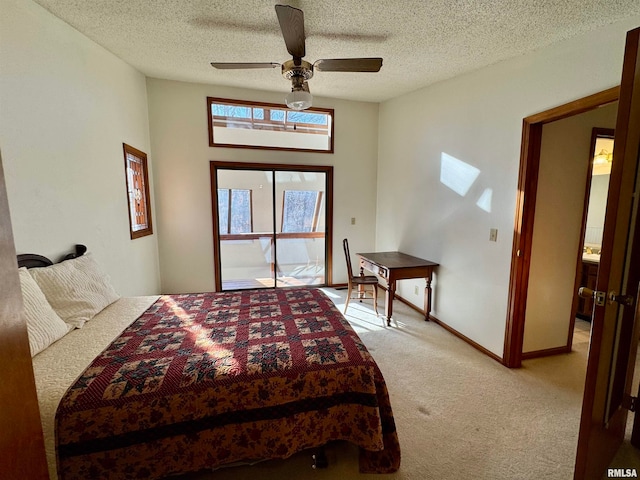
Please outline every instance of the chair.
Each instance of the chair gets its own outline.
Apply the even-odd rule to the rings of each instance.
[[[373,304],[376,315],[378,314],[377,305],[377,294],[378,280],[375,275],[370,275],[366,276],[362,274],[354,277],[353,273],[348,243],[346,237],[343,241],[343,246],[346,260],[348,277],[348,291],[344,311],[345,315],[347,310],[354,286],[357,286],[358,296],[352,298],[356,298],[361,300],[367,292],[363,289],[367,286],[371,286],[372,288]]]

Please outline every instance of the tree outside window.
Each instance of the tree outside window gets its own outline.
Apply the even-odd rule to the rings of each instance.
[[[297,233],[306,232],[313,232],[317,231],[318,225],[318,220],[322,196],[322,192],[318,191],[303,191],[289,190],[284,192],[282,227],[281,231],[284,233],[293,232]]]
[[[218,189],[218,206],[219,228],[220,234],[230,234],[249,233],[253,231],[252,216],[252,191],[247,189]]]

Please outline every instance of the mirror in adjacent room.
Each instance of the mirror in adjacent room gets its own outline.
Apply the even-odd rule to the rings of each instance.
[[[603,229],[606,207],[614,144],[614,129],[594,128],[592,134],[590,157],[592,168],[589,190],[588,205],[584,230],[581,280],[580,285],[591,289],[595,289],[601,251]],[[590,320],[593,306],[593,300],[580,298],[576,316],[586,320]]]

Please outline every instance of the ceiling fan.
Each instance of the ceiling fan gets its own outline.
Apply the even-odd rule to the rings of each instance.
[[[312,98],[307,81],[313,77],[314,70],[331,72],[378,72],[382,65],[382,58],[365,58],[323,59],[317,60],[312,64],[304,60],[305,50],[304,16],[302,10],[286,5],[275,5],[276,13],[288,52],[293,58],[281,64],[272,62],[256,63],[241,63],[211,62],[212,67],[219,69],[252,69],[281,67],[284,78],[291,81],[292,88],[290,93],[286,95],[285,100],[288,107],[294,110],[303,110],[309,108],[312,103]]]

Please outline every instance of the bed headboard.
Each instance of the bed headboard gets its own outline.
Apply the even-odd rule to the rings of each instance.
[[[34,268],[45,267],[55,264],[48,258],[37,254],[17,254],[18,267]],[[66,255],[60,259],[58,263],[67,260],[79,257],[86,253],[87,249],[86,245],[76,244],[75,247],[75,251]]]
[[[18,265],[19,267],[34,268],[44,267],[48,266],[53,265],[52,261],[46,257],[40,255],[34,254],[18,254],[17,257]]]

